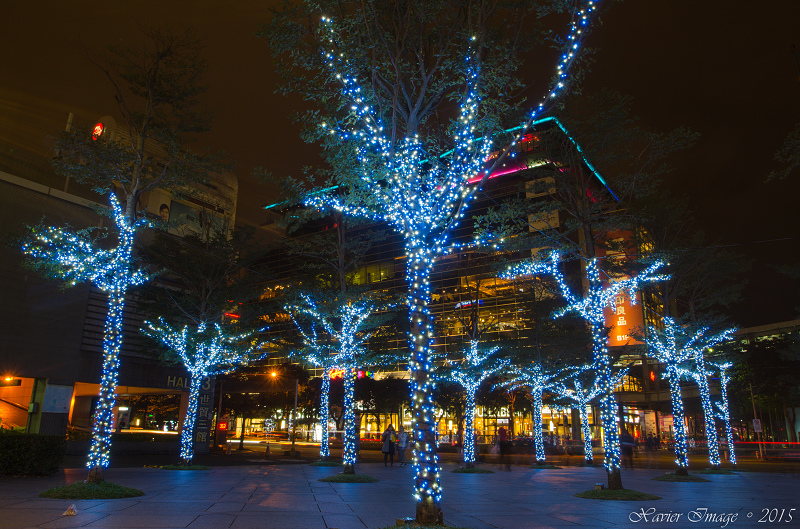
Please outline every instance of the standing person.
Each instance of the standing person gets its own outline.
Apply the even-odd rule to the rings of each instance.
[[[404,431],[404,427],[400,424],[397,436],[397,450],[398,460],[399,466],[403,467],[406,466],[405,453],[408,445],[409,439],[408,433]]]
[[[622,461],[625,468],[633,468],[633,451],[635,444],[634,438],[624,427],[619,438],[621,447]]]
[[[382,450],[384,457],[384,465],[387,466],[387,459],[389,459],[392,467],[394,458],[396,437],[395,431],[392,425],[390,424],[383,433],[381,439],[383,443]]]
[[[504,465],[506,471],[511,471],[508,455],[509,448],[508,444],[508,437],[507,432],[505,428],[501,426],[498,430],[498,445],[500,453],[501,459],[501,464]]]

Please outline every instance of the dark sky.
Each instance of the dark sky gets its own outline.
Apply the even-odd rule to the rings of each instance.
[[[786,282],[773,265],[798,262],[798,178],[769,184],[764,179],[773,167],[772,155],[800,117],[800,83],[789,49],[799,38],[800,0],[775,0],[761,5],[743,1],[629,0],[611,7],[593,32],[589,44],[599,50],[585,89],[607,87],[635,97],[635,110],[646,128],[664,131],[683,124],[703,135],[697,146],[673,159],[676,169],[669,177],[671,186],[690,195],[705,230],[721,244],[729,245],[756,261],[743,304],[732,312],[741,325],[760,325],[796,318],[798,285]],[[239,219],[258,225],[265,220],[258,207],[276,198],[269,188],[256,183],[250,175],[254,166],[267,166],[275,175],[298,174],[301,166],[314,160],[313,151],[298,139],[298,128],[289,122],[289,109],[299,103],[273,94],[274,78],[265,42],[253,36],[259,24],[267,19],[267,1],[210,1],[69,2],[44,0],[33,2],[6,2],[0,24],[0,142],[45,154],[49,144],[46,136],[63,128],[67,111],[86,123],[117,110],[104,76],[80,56],[78,43],[99,51],[106,44],[137,39],[137,23],[194,27],[205,42],[208,66],[206,106],[215,112],[214,128],[201,145],[228,151],[237,162],[240,184]]]

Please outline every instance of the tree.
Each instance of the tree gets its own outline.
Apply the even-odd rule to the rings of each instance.
[[[68,228],[45,227],[41,225],[33,228],[22,244],[22,251],[29,256],[27,265],[49,277],[62,279],[70,286],[83,282],[90,282],[108,295],[108,310],[105,323],[103,341],[103,364],[100,385],[100,396],[93,420],[92,442],[87,465],[89,469],[88,482],[103,482],[104,470],[108,465],[113,430],[115,401],[123,334],[123,316],[126,292],[132,287],[143,284],[150,278],[143,270],[137,269],[133,251],[134,238],[137,231],[148,224],[145,219],[134,220],[124,215],[116,196],[111,194],[110,199],[115,227],[115,234],[118,238],[117,245],[105,250],[108,231],[96,228],[73,231]]]
[[[728,385],[731,378],[729,370],[733,365],[731,362],[713,363],[712,365],[720,372],[720,381],[721,401],[716,403],[719,411],[717,416],[725,423],[726,443],[729,453],[729,460],[735,469],[736,463],[735,448],[731,424],[729,400],[728,399]]]
[[[706,372],[702,363],[698,363],[696,372],[685,367],[690,361],[695,361],[698,355],[702,358],[703,351],[728,339],[735,329],[730,329],[717,335],[707,336],[708,327],[703,327],[692,333],[690,328],[678,324],[673,318],[665,317],[663,321],[663,330],[650,326],[646,340],[651,356],[665,364],[664,376],[669,381],[673,413],[673,422],[675,433],[675,448],[677,469],[676,475],[688,475],[688,451],[685,427],[685,418],[680,383],[681,376],[688,374],[700,384],[706,427],[706,435],[708,443],[711,465],[719,467],[719,459],[713,410],[709,416],[707,408],[710,404]]]
[[[257,332],[232,333],[218,324],[207,327],[206,322],[202,322],[193,330],[187,325],[179,331],[167,323],[163,319],[159,319],[158,325],[146,321],[142,332],[151,338],[161,341],[173,354],[178,356],[191,375],[190,394],[185,420],[181,434],[181,449],[180,456],[184,465],[191,465],[194,453],[194,425],[197,412],[199,391],[204,377],[228,373],[263,357],[265,353],[261,352],[263,343],[252,337]]]
[[[327,400],[330,388],[330,369],[337,368],[344,369],[344,400],[343,405],[345,428],[343,455],[344,473],[354,474],[356,462],[354,388],[357,364],[366,351],[365,344],[385,319],[373,317],[381,308],[374,299],[366,296],[354,302],[343,296],[318,302],[308,294],[302,293],[298,302],[286,305],[285,309],[290,315],[302,338],[302,346],[294,352],[310,364],[323,368],[323,384],[321,392],[320,421],[325,430],[321,447],[321,458],[329,457],[327,442],[328,404]]]
[[[220,169],[219,156],[198,156],[185,148],[190,135],[210,129],[210,114],[197,110],[199,96],[207,89],[201,84],[206,62],[199,56],[201,42],[188,31],[181,34],[168,30],[146,28],[142,31],[145,43],[138,47],[114,46],[108,47],[108,56],[103,59],[88,58],[106,75],[112,86],[122,120],[115,139],[110,139],[108,131],[89,131],[81,127],[75,127],[57,136],[56,145],[59,156],[55,161],[56,171],[75,181],[88,184],[98,193],[116,192],[124,200],[124,217],[133,220],[137,217],[142,195],[158,187],[178,192],[191,183],[205,181],[211,172]]]
[[[463,446],[465,463],[467,468],[473,468],[476,460],[474,420],[476,411],[476,393],[483,381],[502,372],[509,364],[509,360],[497,357],[501,347],[488,347],[482,344],[478,339],[470,341],[469,346],[462,359],[445,365],[435,371],[434,376],[438,379],[454,382],[462,386],[466,393],[465,424]]]
[[[439,465],[436,451],[429,344],[432,331],[429,311],[431,270],[439,257],[458,248],[449,240],[453,229],[458,226],[475,193],[515,147],[533,119],[548,108],[565,87],[568,73],[596,8],[592,0],[574,12],[556,71],[555,84],[535,106],[498,157],[487,167],[483,166],[491,147],[491,133],[497,130],[506,98],[497,95],[520,86],[513,74],[517,65],[514,55],[526,14],[550,12],[555,4],[546,3],[511,13],[517,17],[506,26],[490,24],[504,21],[492,3],[403,2],[385,3],[376,0],[351,13],[340,4],[338,22],[323,15],[321,25],[309,27],[292,22],[306,12],[288,11],[276,18],[271,41],[277,55],[287,57],[281,67],[295,78],[284,89],[298,89],[307,97],[327,105],[334,93],[340,96],[332,105],[341,111],[316,129],[333,141],[354,145],[356,161],[348,160],[331,184],[346,190],[346,194],[316,194],[305,200],[306,204],[385,222],[405,239],[410,333],[409,365],[412,375],[412,400],[414,408],[414,432],[416,520],[420,523],[442,523]],[[457,119],[442,121],[439,116],[451,102],[458,102]],[[313,71],[314,84],[296,74],[302,70]],[[304,38],[311,42],[312,54],[301,53]],[[499,27],[513,28],[512,35],[503,40]],[[477,177],[481,183],[472,187],[468,181]],[[320,53],[323,60],[322,72],[318,71]],[[485,53],[492,47],[499,53]]]
[[[567,307],[558,312],[555,316],[560,316],[568,312],[576,312],[589,324],[592,337],[592,369],[595,375],[596,384],[600,387],[602,394],[600,406],[604,435],[604,465],[608,474],[608,487],[613,490],[622,488],[620,469],[619,437],[616,421],[618,405],[613,391],[615,387],[615,378],[606,342],[603,309],[607,306],[615,307],[614,300],[619,294],[628,293],[633,304],[636,298],[634,294],[644,283],[663,280],[664,276],[656,275],[655,271],[663,265],[658,261],[633,278],[610,282],[606,287],[601,279],[597,259],[592,259],[586,265],[586,275],[589,284],[585,294],[581,296],[575,295],[567,284],[560,268],[561,256],[558,252],[551,252],[549,261],[527,261],[511,267],[501,275],[505,278],[511,278],[522,275],[550,274],[555,278],[562,296],[568,303]]]
[[[166,363],[182,362],[191,374],[190,397],[181,438],[181,460],[189,465],[193,457],[194,427],[198,406],[197,396],[202,378],[231,372],[264,357],[266,342],[256,339],[263,327],[253,303],[262,291],[258,283],[263,280],[262,274],[255,268],[261,253],[254,248],[251,231],[247,229],[230,230],[229,219],[214,216],[209,212],[200,212],[206,216],[203,232],[179,238],[159,231],[146,251],[149,262],[163,270],[157,287],[153,286],[142,293],[141,302],[157,325],[146,321],[142,332],[164,347],[161,357]],[[234,322],[223,326],[218,323],[226,320]]]

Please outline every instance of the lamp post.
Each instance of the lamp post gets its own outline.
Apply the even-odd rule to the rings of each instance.
[[[292,432],[291,455],[295,457],[295,448],[296,430],[297,414],[298,392],[299,379],[295,378],[295,390],[294,407],[292,421]]]

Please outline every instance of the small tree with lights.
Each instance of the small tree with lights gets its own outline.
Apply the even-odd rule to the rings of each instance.
[[[98,228],[90,228],[78,231],[62,228],[38,226],[31,228],[31,233],[22,244],[23,252],[29,256],[28,265],[47,276],[64,280],[69,286],[88,281],[108,295],[108,307],[103,336],[103,361],[99,401],[93,418],[92,439],[87,465],[89,469],[88,482],[100,482],[104,480],[104,470],[108,465],[114,422],[114,410],[119,371],[119,360],[123,339],[123,317],[126,294],[130,288],[145,283],[148,279],[148,274],[137,268],[133,252],[134,239],[137,231],[148,224],[145,219],[133,220],[124,214],[115,195],[111,194],[110,198],[117,239],[117,245],[105,250],[106,231]]]
[[[184,465],[191,465],[194,454],[195,433],[194,428],[198,405],[198,397],[203,378],[230,372],[262,358],[267,353],[261,352],[264,344],[256,338],[257,331],[238,333],[232,332],[218,324],[210,325],[202,323],[192,330],[188,325],[179,330],[160,319],[157,324],[146,322],[142,332],[148,336],[161,342],[172,354],[176,355],[191,374],[189,401],[181,435],[181,446],[180,457]]]
[[[550,275],[555,278],[562,295],[569,305],[556,313],[556,317],[572,312],[579,314],[589,325],[592,337],[592,369],[601,393],[600,409],[604,435],[604,466],[608,474],[608,489],[621,489],[619,433],[616,422],[618,407],[616,398],[613,392],[616,386],[614,373],[607,345],[603,308],[608,306],[615,307],[614,301],[617,296],[625,292],[629,294],[632,304],[636,299],[635,293],[643,283],[664,280],[664,276],[656,275],[655,271],[662,266],[662,262],[657,262],[644,270],[635,277],[618,281],[613,281],[605,285],[601,278],[597,259],[592,259],[586,263],[586,275],[588,282],[588,288],[583,296],[576,295],[567,284],[560,267],[562,255],[558,252],[552,252],[549,259],[544,261],[528,261],[512,266],[501,275],[508,279],[523,275]]]
[[[344,391],[343,407],[345,430],[343,449],[343,473],[354,474],[356,462],[356,433],[354,397],[356,370],[359,362],[364,362],[367,351],[366,343],[387,319],[376,315],[379,311],[387,309],[370,296],[365,295],[355,301],[349,300],[343,295],[324,301],[317,301],[306,293],[301,293],[297,302],[285,305],[285,309],[290,315],[301,337],[301,346],[292,352],[313,365],[323,369],[323,383],[321,391],[320,420],[323,430],[320,454],[323,459],[329,458],[328,438],[330,370],[336,368],[343,369]]]
[[[720,392],[721,401],[716,403],[719,412],[717,417],[725,423],[726,443],[729,455],[729,461],[734,468],[737,462],[735,452],[734,441],[731,423],[729,402],[728,397],[728,385],[731,379],[730,372],[730,368],[734,365],[730,362],[724,362],[711,364],[720,372]]]

